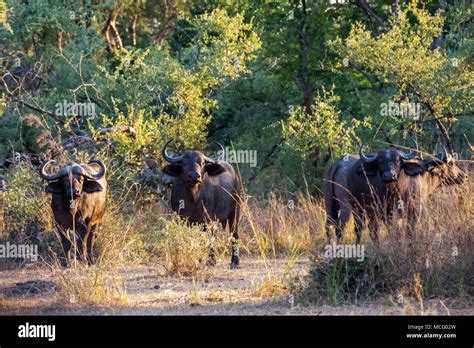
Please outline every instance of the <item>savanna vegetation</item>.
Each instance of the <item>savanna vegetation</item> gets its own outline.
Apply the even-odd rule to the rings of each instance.
[[[238,0],[48,1],[3,0],[0,4],[0,242],[38,244],[40,259],[35,264],[18,258],[6,267],[53,271],[55,301],[61,305],[133,306],[125,279],[128,268],[150,265],[163,277],[192,280],[188,293],[191,306],[233,301],[232,296],[219,291],[201,292],[205,280],[220,278],[218,270],[208,266],[209,248],[216,250],[219,264],[226,264],[231,237],[216,226],[189,226],[171,212],[169,178],[163,175],[162,146],[171,138],[174,153],[196,148],[213,155],[212,139],[232,150],[256,154],[256,160],[233,164],[243,183],[239,242],[243,263],[258,262],[262,274],[243,290],[244,298],[269,298],[283,301],[285,306],[361,304],[381,299],[404,313],[431,313],[424,301],[440,298],[443,311],[447,300],[472,310],[474,264],[474,212],[472,204],[472,176],[466,184],[439,190],[425,206],[413,241],[408,241],[400,221],[382,228],[380,245],[372,245],[369,235],[362,238],[366,246],[364,261],[325,258],[326,222],[322,192],[323,175],[331,164],[346,153],[356,153],[362,143],[376,151],[395,144],[407,149],[416,138],[424,154],[436,154],[445,146],[468,173],[474,140],[473,81],[473,5],[467,0],[326,1],[316,0],[242,1]],[[42,159],[54,159],[61,165],[73,160],[87,162],[95,157],[107,164],[108,207],[98,234],[96,265],[63,269],[59,264],[60,245],[47,195],[37,169]],[[2,292],[0,306],[10,311],[19,304]],[[294,272],[302,262],[306,264],[306,272]],[[346,233],[343,240],[354,243],[354,235]],[[278,272],[273,269],[275,260],[283,263]],[[2,191],[2,177],[9,185]]]

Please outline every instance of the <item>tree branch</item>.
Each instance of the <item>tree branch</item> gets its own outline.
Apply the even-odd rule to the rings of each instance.
[[[371,20],[375,21],[382,26],[385,26],[386,22],[375,14],[375,13],[366,2],[365,0],[354,0],[352,3],[362,10]]]

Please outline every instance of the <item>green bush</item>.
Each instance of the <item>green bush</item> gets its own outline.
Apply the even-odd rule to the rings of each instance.
[[[53,229],[53,220],[50,205],[50,198],[44,192],[44,186],[41,179],[31,164],[23,163],[12,166],[5,176],[8,181],[9,188],[5,192],[0,191],[0,201],[3,201],[4,225],[5,228],[2,240],[20,244],[38,244],[38,250],[41,255],[47,255],[48,243],[55,240]]]
[[[149,241],[152,253],[156,255],[168,272],[184,275],[194,275],[203,271],[209,263],[215,262],[226,249],[230,253],[230,242],[229,238],[219,237],[219,234],[212,232],[213,228],[216,231],[219,227],[218,223],[208,225],[206,229],[199,225],[189,226],[182,218],[175,217],[174,219],[168,220],[164,218],[159,218],[154,230],[149,231]],[[216,260],[211,259],[210,255],[211,249]]]

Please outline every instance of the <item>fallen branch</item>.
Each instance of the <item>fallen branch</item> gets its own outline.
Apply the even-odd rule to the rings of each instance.
[[[4,86],[5,91],[6,95],[14,101],[21,104],[26,107],[30,109],[49,116],[55,120],[56,121],[64,125],[66,122],[65,120],[58,117],[54,113],[37,106],[33,105],[14,95],[8,88],[3,76],[1,80]]]

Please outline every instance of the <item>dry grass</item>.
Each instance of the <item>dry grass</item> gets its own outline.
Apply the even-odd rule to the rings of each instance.
[[[271,194],[267,200],[245,196],[242,203],[239,230],[241,249],[245,257],[259,261],[264,274],[253,285],[252,295],[261,298],[286,298],[295,293],[295,303],[310,302],[339,304],[371,301],[382,295],[387,295],[397,301],[397,296],[403,296],[405,313],[430,313],[425,301],[433,297],[446,298],[470,298],[473,294],[472,284],[474,252],[474,213],[472,203],[472,192],[474,188],[473,184],[439,190],[423,209],[422,219],[410,244],[404,230],[404,223],[400,222],[382,229],[380,246],[374,247],[366,234],[363,239],[366,253],[364,261],[340,259],[327,260],[323,257],[322,247],[326,245],[325,228],[326,218],[322,201],[302,193],[293,201]],[[120,277],[114,276],[121,267],[143,263],[156,262],[172,276],[197,277],[213,270],[209,265],[209,251],[213,246],[218,263],[227,263],[230,257],[231,239],[229,231],[224,231],[218,226],[189,226],[170,212],[158,198],[145,204],[134,202],[130,192],[118,190],[110,193],[108,209],[99,230],[96,247],[97,266],[89,267],[82,265],[66,270],[52,265],[63,303],[105,305],[128,303],[128,296]],[[19,180],[25,178],[35,185],[21,186],[24,192],[21,198],[26,200],[36,191],[42,201],[28,201],[36,205],[43,204],[44,194],[39,192],[43,188],[24,167],[17,175]],[[303,280],[295,279],[291,271],[299,260],[310,257],[314,260],[309,276]],[[198,288],[191,295],[195,304],[218,302],[221,295],[202,293]],[[42,249],[42,259],[48,262],[55,260],[60,248],[56,247]],[[28,206],[10,204],[19,215],[26,209],[27,216],[36,217],[35,211]],[[275,272],[271,258],[284,259],[284,271]],[[51,230],[42,229],[43,241],[51,245]],[[43,209],[41,216],[46,217],[45,226],[51,226],[51,214],[45,214]],[[344,243],[354,242],[354,234],[345,234]],[[21,219],[16,219],[15,229],[22,231]]]
[[[310,302],[355,303],[372,300],[376,297],[384,294],[401,295],[405,298],[417,303],[419,313],[423,313],[423,299],[436,297],[447,298],[473,296],[472,280],[474,276],[473,262],[474,258],[474,212],[471,198],[474,185],[470,184],[457,187],[443,188],[424,206],[420,222],[411,238],[407,236],[406,227],[402,221],[398,221],[382,230],[380,245],[373,245],[367,234],[362,242],[365,246],[365,261],[359,262],[355,259],[325,259],[321,246],[316,247],[315,260],[310,275],[302,285],[300,293],[301,300]]]
[[[188,226],[186,222],[181,219],[175,217],[169,220],[161,218],[154,230],[151,231],[152,235],[151,241],[152,247],[152,251],[159,259],[168,272],[180,275],[196,275],[203,271],[208,264],[212,262],[210,255],[211,250],[214,250],[215,257],[219,258],[225,248],[226,242],[229,242],[229,238],[225,238],[220,234],[212,231],[218,231],[219,227],[217,223],[208,225],[205,230],[201,225]]]
[[[125,263],[138,262],[145,260],[147,255],[142,237],[138,232],[141,223],[140,214],[129,214],[121,211],[121,206],[117,204],[113,204],[109,203],[106,213],[103,218],[98,230],[97,238],[95,248],[95,257],[98,264],[105,265],[111,267],[115,265],[121,265]]]
[[[127,295],[121,278],[117,276],[112,275],[107,269],[95,266],[90,267],[80,266],[76,268],[64,269],[56,268],[54,272],[60,289],[60,298],[65,304],[78,305],[101,305],[105,306],[118,305],[123,305],[128,303]]]
[[[300,194],[296,200],[285,200],[272,194],[266,202],[259,202],[255,199],[246,196],[241,207],[242,216],[240,226],[241,238],[248,253],[265,257],[292,256],[296,254],[303,254],[312,250],[315,240],[320,239],[324,236],[325,213],[321,202],[307,195]]]

